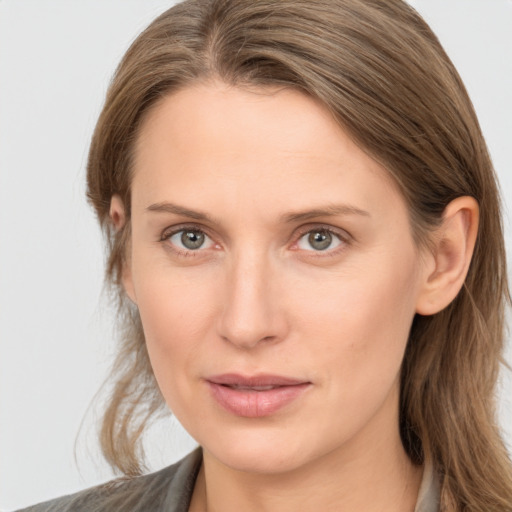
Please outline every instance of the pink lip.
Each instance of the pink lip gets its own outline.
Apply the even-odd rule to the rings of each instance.
[[[253,418],[271,415],[300,397],[306,389],[310,388],[311,382],[274,375],[262,374],[249,377],[236,374],[224,374],[210,377],[206,379],[213,397],[224,408],[235,415]],[[260,388],[271,387],[270,389],[258,389]]]

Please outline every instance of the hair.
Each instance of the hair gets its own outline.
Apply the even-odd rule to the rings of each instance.
[[[111,465],[129,476],[142,472],[142,435],[150,420],[166,409],[152,372],[138,312],[125,297],[121,279],[130,240],[130,191],[134,145],[144,116],[170,93],[199,81],[219,80],[234,87],[273,86],[292,88],[320,101],[364,151],[384,166],[395,180],[408,205],[413,234],[418,244],[428,243],[428,235],[440,222],[447,203],[460,196],[474,196],[480,207],[479,233],[466,281],[452,304],[433,316],[415,315],[401,371],[400,426],[403,445],[414,464],[431,460],[441,480],[441,510],[508,511],[512,503],[512,467],[496,421],[496,385],[504,348],[506,304],[510,302],[498,188],[493,168],[471,101],[456,70],[431,29],[412,7],[401,0],[186,0],[163,13],[142,32],[123,57],[111,83],[91,143],[87,171],[88,195],[108,241],[107,281],[118,298],[121,339],[100,436],[103,453]],[[109,219],[110,200],[117,193],[125,204],[127,223],[117,232]]]

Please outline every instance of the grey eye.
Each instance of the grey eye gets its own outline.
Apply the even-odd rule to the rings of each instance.
[[[313,249],[320,250],[325,250],[331,245],[332,241],[332,236],[330,232],[324,231],[318,231],[314,232],[311,232],[308,237],[308,242]]]
[[[181,244],[188,249],[192,250],[200,248],[203,245],[205,237],[203,233],[195,231],[183,231],[181,235]]]
[[[303,235],[298,242],[298,247],[303,250],[324,251],[328,249],[333,249],[339,246],[342,242],[339,236],[326,229],[315,229]]]
[[[194,229],[183,229],[176,232],[171,236],[169,238],[169,242],[179,248],[182,249],[194,251],[200,249],[206,249],[213,245],[213,242],[205,233],[200,230]]]

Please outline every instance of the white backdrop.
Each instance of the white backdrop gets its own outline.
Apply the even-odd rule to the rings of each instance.
[[[94,412],[88,415],[77,445],[78,469],[74,457],[75,438],[90,401],[106,375],[113,348],[109,311],[102,299],[102,238],[84,198],[84,168],[88,143],[110,77],[120,57],[136,34],[173,2],[161,0],[0,0],[0,480],[0,509],[9,510],[89,486],[113,476],[99,457],[94,437]],[[433,27],[461,73],[478,112],[502,186],[504,197],[510,211],[512,202],[512,2],[508,0],[410,0]],[[150,457],[152,470],[179,458],[195,445],[172,420],[152,431]],[[512,377],[503,373],[500,400],[500,419],[508,440],[512,445]],[[506,221],[508,253],[512,254],[510,220]],[[512,362],[509,342],[508,360]]]

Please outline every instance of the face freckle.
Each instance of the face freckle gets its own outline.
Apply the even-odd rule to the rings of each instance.
[[[139,308],[151,362],[160,388],[171,410],[208,453],[232,468],[259,471],[284,471],[304,466],[330,453],[351,453],[397,431],[399,372],[422,281],[421,259],[412,238],[406,204],[387,172],[355,145],[320,104],[296,91],[262,89],[257,93],[213,83],[188,87],[166,97],[146,117],[137,142],[132,197],[131,253],[124,280],[127,291]],[[212,384],[213,377],[234,374],[252,378],[268,374],[306,384],[289,401],[251,388],[245,415],[235,413],[221,403],[233,390],[233,383]],[[262,399],[257,411],[258,392],[285,404],[274,409]],[[311,232],[321,244],[311,243]]]

